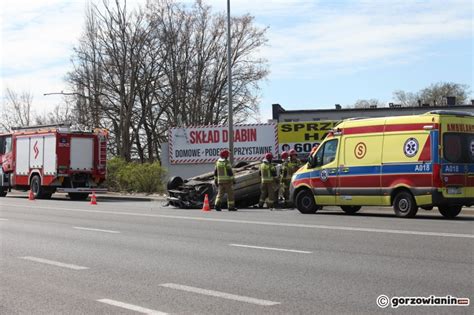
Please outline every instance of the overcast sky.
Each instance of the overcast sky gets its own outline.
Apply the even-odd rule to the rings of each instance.
[[[271,104],[278,103],[287,109],[333,108],[335,104],[350,105],[361,99],[375,98],[386,103],[392,101],[392,92],[399,89],[415,92],[435,82],[446,81],[467,84],[473,91],[473,16],[474,8],[471,0],[416,1],[392,0],[325,0],[231,0],[231,13],[237,15],[248,13],[254,16],[257,24],[263,27],[268,26],[268,45],[260,53],[269,60],[271,74],[266,81],[262,83],[261,120],[271,119]],[[2,98],[5,87],[18,91],[32,91],[36,110],[41,113],[63,102],[59,96],[43,96],[43,93],[67,91],[63,78],[70,69],[70,58],[72,50],[83,30],[85,6],[88,0],[2,0],[1,62]],[[206,0],[216,10],[226,10],[226,0]],[[129,1],[133,5],[143,4],[145,0]]]

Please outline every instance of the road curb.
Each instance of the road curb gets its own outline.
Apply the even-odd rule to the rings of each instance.
[[[117,195],[101,194],[96,196],[98,199],[107,200],[118,200],[137,201],[165,201],[167,197],[157,196],[137,196]]]
[[[136,201],[157,201],[159,202],[166,201],[166,196],[150,195],[127,195],[111,192],[105,193],[96,193],[96,198],[99,200],[113,200]],[[15,197],[19,197],[23,196],[27,197],[27,193],[17,192],[11,192],[7,194]],[[60,196],[68,200],[67,193],[56,193],[52,196]]]

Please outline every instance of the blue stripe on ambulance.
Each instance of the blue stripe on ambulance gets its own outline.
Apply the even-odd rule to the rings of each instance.
[[[409,163],[405,164],[387,164],[380,166],[360,166],[346,167],[350,170],[347,172],[343,172],[339,169],[326,169],[329,173],[332,170],[337,170],[336,174],[328,174],[330,177],[335,175],[344,176],[355,176],[389,174],[407,174],[432,173],[432,163]],[[295,180],[299,180],[307,178],[314,178],[320,176],[320,170],[313,171],[299,174],[296,175]]]

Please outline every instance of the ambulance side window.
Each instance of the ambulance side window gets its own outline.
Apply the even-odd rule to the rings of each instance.
[[[337,147],[338,141],[337,139],[327,141],[324,149],[323,160],[323,165],[328,164],[334,161],[336,156],[337,151]]]
[[[474,135],[466,135],[467,141],[466,143],[468,148],[467,153],[468,151],[469,161],[470,163],[474,163]]]
[[[314,165],[310,165],[313,167],[325,165],[334,161],[336,156],[337,150],[338,141],[337,139],[333,139],[324,143],[322,148],[319,149],[314,157]]]

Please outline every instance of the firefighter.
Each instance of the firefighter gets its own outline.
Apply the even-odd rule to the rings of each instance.
[[[217,187],[218,187],[218,191],[215,203],[215,211],[221,211],[221,201],[226,193],[227,195],[227,203],[229,211],[238,211],[235,207],[234,195],[233,186],[234,182],[234,178],[232,168],[230,163],[228,159],[230,152],[226,148],[220,152],[220,157],[216,163],[214,174],[214,181]]]
[[[280,193],[282,198],[284,202],[284,207],[287,207],[289,204],[289,188],[291,180],[291,176],[289,174],[289,170],[288,163],[289,165],[288,156],[289,156],[288,152],[284,151],[281,155],[282,161],[280,172]]]
[[[273,155],[270,153],[266,153],[265,157],[260,166],[261,184],[261,191],[259,203],[259,208],[263,208],[264,203],[266,202],[267,206],[272,211],[274,206],[275,190],[275,183],[277,179],[277,174],[275,166],[272,163]]]
[[[292,148],[289,152],[289,156],[290,156],[288,164],[289,171],[290,177],[302,166],[302,161],[297,158],[297,154],[295,150],[293,149]]]

